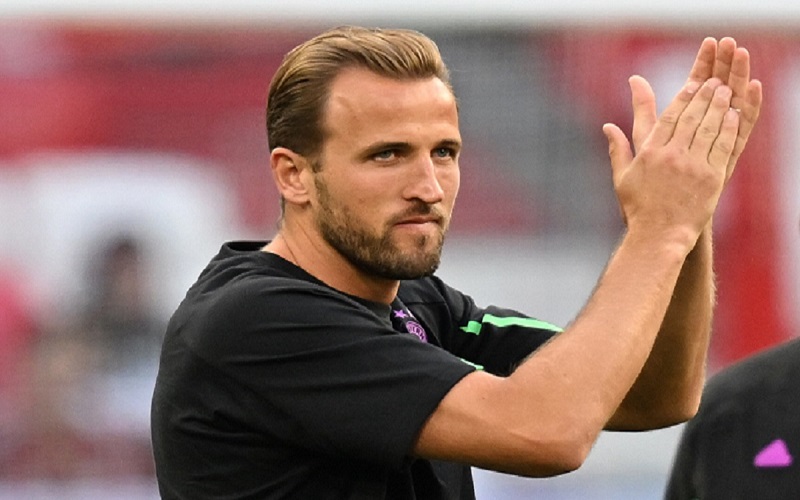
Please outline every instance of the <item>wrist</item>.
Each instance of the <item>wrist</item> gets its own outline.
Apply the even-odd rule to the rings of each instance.
[[[645,248],[647,253],[658,251],[663,251],[679,256],[682,260],[695,248],[702,236],[706,231],[704,230],[698,233],[694,228],[683,226],[658,227],[650,225],[643,228],[629,227],[624,238],[630,241],[634,246]]]

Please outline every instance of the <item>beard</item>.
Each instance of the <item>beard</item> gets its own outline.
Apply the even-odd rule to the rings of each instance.
[[[316,224],[324,240],[333,248],[357,268],[371,275],[386,279],[397,280],[414,279],[432,275],[439,266],[447,223],[447,218],[432,206],[418,200],[414,206],[390,220],[382,232],[371,231],[360,222],[359,217],[343,205],[334,202],[325,184],[316,176],[315,183],[318,194],[320,210],[316,216]],[[410,249],[401,249],[392,238],[391,227],[397,222],[409,217],[435,215],[441,221],[438,231],[432,235],[415,235]]]

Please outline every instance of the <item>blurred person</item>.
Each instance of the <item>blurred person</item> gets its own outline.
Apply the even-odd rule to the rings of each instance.
[[[149,400],[155,380],[159,351],[166,324],[151,306],[152,284],[147,273],[150,258],[144,238],[136,234],[121,233],[105,237],[101,245],[96,245],[97,253],[88,260],[88,301],[83,307],[76,331],[80,341],[92,352],[91,367],[83,384],[89,389],[84,394],[84,402],[95,407],[86,409],[84,419],[94,422],[87,426],[85,420],[80,427],[89,433],[104,474],[112,476],[150,476],[153,472],[149,434]]]
[[[706,385],[698,414],[684,428],[674,460],[665,496],[669,500],[735,500],[740,499],[781,500],[797,497],[800,492],[800,419],[800,337],[757,353],[726,368],[712,377]]]
[[[165,326],[149,306],[143,243],[132,235],[116,235],[105,239],[88,259],[88,290],[86,302],[50,319],[34,347],[24,383],[26,397],[21,407],[20,435],[10,453],[9,475],[14,477],[64,479],[153,475],[147,412],[140,409],[147,408],[154,381],[159,347]]]
[[[282,198],[278,233],[270,241],[225,243],[191,288],[168,324],[152,406],[152,437],[159,488],[163,498],[293,498],[404,499],[475,498],[469,465],[526,476],[551,476],[579,468],[602,429],[647,430],[681,422],[695,414],[702,388],[714,297],[711,237],[711,215],[756,122],[761,103],[761,84],[749,76],[749,53],[732,39],[704,39],[684,87],[658,118],[653,93],[645,79],[633,76],[633,148],[619,127],[606,125],[614,186],[627,229],[585,308],[565,330],[519,312],[495,306],[483,307],[434,276],[459,184],[460,137],[456,99],[436,45],[418,32],[344,27],[326,32],[291,50],[272,79],[266,108],[272,177]]]
[[[149,302],[149,285],[145,276],[146,254],[141,241],[134,236],[123,234],[110,238],[100,249],[98,257],[90,259],[89,280],[89,299],[79,320],[82,334],[87,336],[87,341],[97,346],[103,354],[103,369],[107,371],[118,371],[157,358],[166,322],[159,319]]]

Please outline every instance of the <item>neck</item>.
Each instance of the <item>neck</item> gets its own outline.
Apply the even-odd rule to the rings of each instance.
[[[396,297],[400,281],[376,277],[365,273],[356,267],[337,251],[321,239],[303,231],[293,232],[283,227],[275,238],[261,250],[273,253],[293,263],[329,286],[342,292],[378,303],[390,304]]]

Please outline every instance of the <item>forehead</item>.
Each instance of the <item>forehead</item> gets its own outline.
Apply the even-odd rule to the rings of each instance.
[[[458,135],[458,115],[455,97],[446,84],[436,77],[420,79],[396,79],[382,76],[364,69],[352,68],[344,71],[336,77],[332,83],[325,113],[325,126],[328,137],[346,134],[351,137],[355,134],[377,135],[389,132],[424,128],[431,133],[438,132]]]

